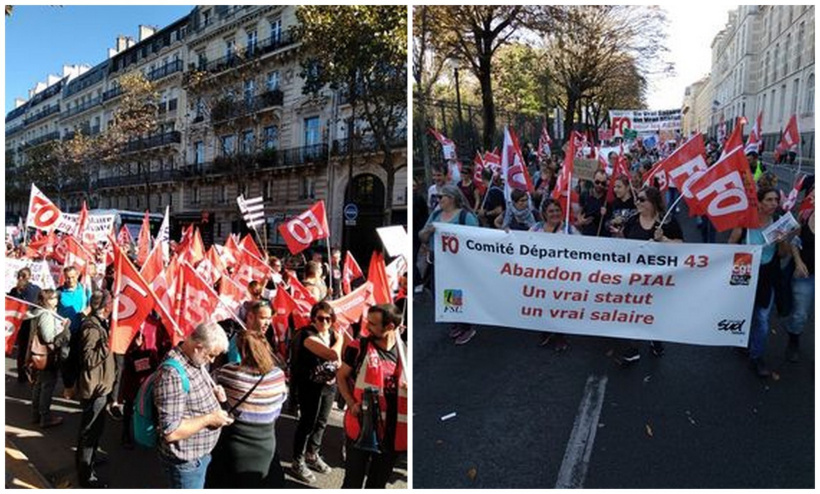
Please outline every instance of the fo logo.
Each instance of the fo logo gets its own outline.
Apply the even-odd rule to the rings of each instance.
[[[444,304],[444,313],[461,313],[463,306],[463,295],[462,290],[450,289],[445,289],[443,298]]]
[[[745,323],[745,320],[732,320],[724,319],[719,322],[716,328],[720,331],[728,331],[733,334],[740,335],[744,334],[743,327]]]
[[[448,235],[442,235],[441,239],[442,247],[442,252],[447,252],[448,251],[454,254],[457,254],[459,250],[459,241],[456,236]]]

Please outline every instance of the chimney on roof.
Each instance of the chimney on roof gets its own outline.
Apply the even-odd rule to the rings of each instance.
[[[26,100],[21,98],[15,98],[14,102],[15,108],[19,108],[21,106],[26,103]]]
[[[50,73],[47,77],[46,86],[50,86],[54,84],[59,81],[62,77],[56,75],[52,75]]]
[[[156,33],[156,28],[149,26],[143,25],[139,25],[139,41],[141,42]]]
[[[131,37],[126,37],[126,48],[130,48],[134,46],[136,44],[135,40]]]
[[[124,36],[121,35],[116,38],[116,45],[115,49],[117,53],[121,52],[127,48],[127,43],[126,39],[128,39]]]

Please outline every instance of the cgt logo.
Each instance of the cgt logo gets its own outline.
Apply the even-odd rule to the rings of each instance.
[[[741,335],[745,333],[743,327],[746,321],[744,320],[732,320],[724,319],[719,322],[717,329],[720,331],[728,331],[732,333],[732,334]]]
[[[454,254],[457,254],[459,250],[459,240],[456,236],[450,235],[442,235],[441,239],[442,249],[443,253],[448,251]]]
[[[749,286],[752,276],[752,253],[735,253],[733,264],[733,268],[730,279],[730,286]]]
[[[461,313],[463,308],[463,295],[462,290],[449,289],[445,289],[443,294],[444,310],[445,313]]]

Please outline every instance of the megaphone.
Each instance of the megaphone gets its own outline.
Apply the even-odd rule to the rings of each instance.
[[[380,391],[376,388],[366,388],[364,391],[360,414],[360,434],[353,446],[363,451],[374,453],[381,453],[377,432],[378,423],[381,418],[378,397]]]

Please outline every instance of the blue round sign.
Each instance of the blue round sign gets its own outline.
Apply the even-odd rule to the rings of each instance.
[[[349,221],[353,221],[357,219],[358,213],[358,208],[355,203],[350,203],[345,206],[343,211],[345,219]]]

